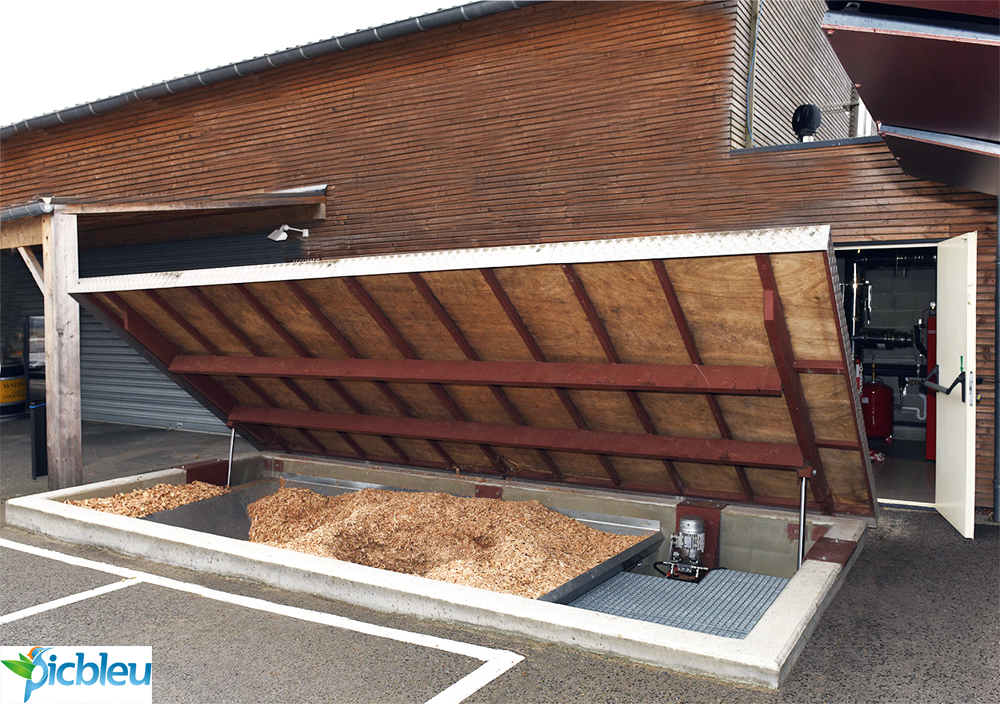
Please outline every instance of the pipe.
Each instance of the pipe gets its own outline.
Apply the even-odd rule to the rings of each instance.
[[[804,560],[805,550],[806,514],[806,488],[807,478],[803,475],[801,478],[800,498],[799,521],[798,550],[797,568],[801,569]]]
[[[0,128],[0,142],[20,133],[53,127],[120,108],[135,102],[169,96],[184,91],[310,59],[444,26],[535,4],[542,0],[487,0],[467,4],[305,45],[133,90],[126,93],[25,120]]]
[[[994,353],[994,465],[993,488],[993,520],[998,521],[1000,508],[1000,443],[998,439],[1000,435],[1000,410],[1000,355]],[[996,241],[997,249],[995,255],[995,295],[994,299],[995,345],[995,351],[1000,349],[1000,195],[997,199]]]
[[[230,443],[228,467],[227,480],[227,487],[231,487],[231,479],[233,464],[236,429],[235,424],[231,429],[231,439]]]

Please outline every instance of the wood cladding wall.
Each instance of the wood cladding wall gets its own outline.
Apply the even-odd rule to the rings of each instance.
[[[92,197],[229,195],[328,183],[327,222],[312,230],[307,255],[313,257],[337,257],[385,252],[829,223],[837,241],[940,239],[974,230],[985,232],[997,221],[993,198],[907,177],[882,143],[763,153],[730,153],[737,5],[732,2],[547,3],[410,36],[121,109],[107,115],[4,141],[2,202],[15,203],[42,193]],[[992,427],[981,425],[979,503],[989,504],[987,447],[992,447]],[[992,322],[992,265],[982,264],[980,316]],[[980,370],[992,370],[992,341],[981,331]]]

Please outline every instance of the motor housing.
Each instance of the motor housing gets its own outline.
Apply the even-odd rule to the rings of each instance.
[[[664,564],[667,568],[665,572],[661,571],[667,577],[681,580],[698,582],[710,569],[702,563],[706,546],[705,520],[698,516],[690,515],[681,517],[678,526],[678,531],[670,536],[670,558]]]

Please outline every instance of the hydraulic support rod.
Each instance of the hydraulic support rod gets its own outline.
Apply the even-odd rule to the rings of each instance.
[[[231,479],[234,455],[234,447],[236,431],[236,427],[234,424],[231,429],[231,438],[230,442],[228,466],[227,481],[227,487],[231,487]]]
[[[799,523],[798,536],[797,569],[801,569],[805,555],[806,512],[807,483],[808,478],[812,476],[813,471],[811,467],[807,466],[799,471],[798,475],[801,481],[800,490]]]

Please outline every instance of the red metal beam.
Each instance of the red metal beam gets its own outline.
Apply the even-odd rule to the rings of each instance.
[[[481,361],[479,355],[440,302],[427,283],[419,273],[411,273],[409,276],[411,281],[468,360],[475,363]],[[510,418],[517,425],[526,425],[525,421],[517,408],[507,395],[498,385],[490,384],[489,388],[494,397]],[[538,450],[537,454],[546,468],[557,480],[562,478],[562,473],[549,454],[543,450]]]
[[[220,309],[199,290],[193,287],[187,287],[186,290],[235,338],[253,355],[263,356],[262,350],[239,329]],[[309,408],[313,410],[319,410],[315,402],[290,379],[282,377],[281,382]],[[306,430],[301,432],[320,453],[327,454],[329,450],[314,436]],[[276,402],[264,393],[263,397],[271,406],[277,406]]]
[[[570,429],[544,428],[458,421],[446,421],[377,416],[366,416],[252,407],[237,407],[230,416],[235,421],[273,426],[414,438],[434,438],[448,442],[509,446],[568,452],[578,452],[729,465],[733,464],[795,471],[802,466],[802,454],[797,445],[699,438],[692,438]]]
[[[249,304],[255,310],[295,353],[304,358],[311,358],[310,354],[304,347],[274,316],[244,284],[238,284],[234,286]],[[339,383],[329,379],[325,379],[327,384],[347,405],[355,413],[363,413],[360,406]],[[345,433],[338,434],[342,441],[346,443],[356,455],[363,459],[367,457],[367,453],[355,440]]]
[[[769,255],[757,254],[756,261],[760,278],[764,291],[764,322],[774,360],[784,386],[786,403],[800,450],[808,466],[812,466],[813,474],[810,483],[814,499],[823,509],[823,513],[832,513],[833,505],[813,427],[801,382],[795,370],[795,362],[793,350]]]
[[[172,306],[155,291],[149,290],[144,292],[147,298],[191,336],[207,351],[213,355],[220,355],[221,351]],[[237,376],[240,382],[267,405],[276,405],[274,401],[255,381],[244,376]],[[280,442],[286,451],[289,449],[288,444],[279,438]]]
[[[417,354],[384,313],[358,280],[353,277],[344,277],[342,280],[352,294],[373,319],[401,354],[408,359],[417,359]],[[442,385],[432,383],[428,385],[432,392],[450,414],[457,420],[463,421],[467,420],[465,413]],[[489,460],[499,474],[503,477],[507,472],[506,465],[494,449],[481,444],[479,448]]]
[[[301,287],[298,283],[286,280],[285,284],[307,311],[334,340],[346,355],[351,358],[360,358],[360,355],[354,347],[326,315]],[[386,384],[380,381],[374,381],[375,385],[383,395],[397,410],[401,414],[408,417],[412,416],[411,409]],[[383,436],[382,441],[396,454],[399,461],[406,463],[410,461],[409,457],[393,439]],[[451,459],[438,444],[431,443],[433,448],[446,462],[450,466],[454,464]]]
[[[531,354],[537,362],[547,362],[545,355],[540,348],[493,271],[489,269],[480,269],[481,273],[499,303]],[[556,388],[555,393],[577,427],[582,430],[590,430],[587,422],[564,388]],[[606,455],[598,454],[598,460],[616,488],[621,485],[621,479],[616,470]]]
[[[408,360],[204,356],[179,356],[174,363],[178,372],[226,376],[280,377],[358,381],[384,381],[398,383],[433,383],[459,385],[578,389],[680,393],[713,393],[779,396],[781,381],[776,369],[771,367],[708,367],[693,365],[650,365],[531,362],[502,362],[447,360]]]
[[[590,324],[602,347],[609,362],[615,365],[621,365],[621,360],[603,323],[599,317],[591,299],[577,273],[574,267],[570,264],[564,264],[562,268],[567,279]],[[639,421],[646,433],[654,435],[659,434],[635,390],[626,390],[626,395]],[[662,460],[663,464],[678,494],[685,495],[682,480],[671,460]]]
[[[160,333],[156,329],[117,294],[112,292],[105,294],[122,312],[122,317],[117,316],[94,295],[90,294],[85,298],[111,323],[117,326],[124,334],[133,339],[152,356],[164,370],[168,370],[170,363],[180,354],[175,346]],[[230,410],[237,405],[237,401],[220,385],[214,380],[201,377],[192,378],[186,375],[178,374],[181,380],[196,393],[228,419]],[[288,447],[281,437],[268,428],[260,428],[256,429],[244,428],[261,446],[275,441],[287,451]]]
[[[794,371],[797,373],[844,375],[848,372],[842,360],[796,360],[794,363]]]
[[[654,260],[653,264],[656,275],[669,305],[674,320],[691,362],[696,365],[701,365],[702,361],[685,314],[668,273],[662,260]],[[732,435],[717,399],[709,393],[705,397],[722,439],[731,439]],[[743,467],[736,466],[735,470],[746,500],[754,502],[754,491]]]
[[[853,440],[842,440],[816,439],[815,443],[817,447],[821,448],[843,450],[861,451],[861,447],[857,441]]]

